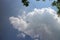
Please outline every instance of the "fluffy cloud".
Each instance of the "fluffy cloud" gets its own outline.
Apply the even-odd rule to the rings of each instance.
[[[56,11],[54,11],[54,10],[50,8],[46,8],[38,9],[35,8],[32,12],[27,13],[26,16],[24,13],[23,15],[25,16],[12,17],[14,16],[10,17],[9,18],[9,19],[11,23],[15,29],[18,29],[18,31],[22,31],[31,36],[32,37],[39,37],[40,35],[40,39],[43,40],[60,40],[59,36],[60,38],[60,19],[56,13]]]
[[[27,24],[22,18],[14,17],[10,17],[9,20],[11,21],[11,25],[12,23],[14,28],[20,30],[18,31],[23,31],[25,28],[26,30]]]

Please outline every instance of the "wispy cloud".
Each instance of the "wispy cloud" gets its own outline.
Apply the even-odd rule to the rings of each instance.
[[[41,40],[60,40],[59,36],[60,38],[60,20],[59,22],[60,19],[57,14],[56,11],[52,10],[54,9],[49,8],[45,8],[39,9],[35,8],[33,11],[26,14],[22,14],[25,16],[20,16],[16,17],[12,16],[13,17],[9,17],[9,19],[14,28],[18,30],[18,31],[22,31],[29,35],[33,37],[37,37],[40,36]]]

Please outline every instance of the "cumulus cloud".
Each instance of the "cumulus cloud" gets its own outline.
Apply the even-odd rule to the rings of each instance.
[[[16,17],[12,16],[13,17],[9,17],[9,19],[14,28],[18,30],[18,31],[22,31],[31,36],[32,37],[40,37],[41,40],[60,40],[59,36],[60,38],[60,19],[57,14],[56,11],[55,11],[51,8],[45,8],[39,9],[35,8],[33,11],[26,14],[22,14],[25,16],[20,16]]]
[[[22,18],[14,17],[10,17],[9,20],[11,21],[11,25],[12,23],[14,28],[20,30],[18,31],[23,31],[25,28],[26,30],[27,24]]]

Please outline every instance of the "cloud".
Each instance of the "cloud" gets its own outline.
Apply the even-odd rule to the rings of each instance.
[[[60,38],[60,19],[57,14],[56,11],[55,11],[51,8],[45,8],[39,9],[35,8],[33,11],[26,14],[22,14],[25,16],[20,16],[16,17],[12,16],[13,17],[9,17],[9,19],[14,28],[18,30],[18,31],[22,31],[31,36],[32,37],[39,37],[40,35],[40,39],[43,40],[60,40],[59,36]]]
[[[11,25],[12,23],[14,28],[20,30],[18,31],[23,31],[27,26],[27,24],[22,18],[14,17],[10,17],[9,20],[11,21]]]

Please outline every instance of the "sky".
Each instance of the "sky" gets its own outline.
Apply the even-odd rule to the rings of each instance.
[[[56,13],[57,9],[56,7],[52,7],[51,4],[53,2],[53,0],[50,1],[46,0],[46,2],[39,1],[38,3],[37,1],[34,0],[29,0],[30,3],[28,7],[26,7],[21,3],[21,0],[1,0],[0,4],[1,3],[1,6],[0,7],[1,7],[1,12],[0,12],[0,23],[2,24],[0,26],[1,26],[1,29],[2,31],[0,32],[1,35],[0,35],[1,37],[0,38],[1,40],[19,40],[19,38],[20,36],[19,35],[20,34],[20,31],[26,32],[26,34],[31,35],[32,36],[34,34],[36,35],[35,32],[34,33],[32,31],[29,33],[29,31],[24,31],[26,29],[27,30],[31,29],[31,28],[35,30],[36,27],[34,25],[37,25],[37,23],[40,25],[40,24],[44,24],[43,26],[46,24],[46,25],[50,25],[51,27],[49,27],[47,26],[47,28],[49,28],[49,30],[47,29],[48,30],[47,32],[49,32],[48,35],[47,36],[49,36],[49,38],[51,37],[49,36],[50,31],[54,32],[52,34],[54,34],[53,38],[51,38],[52,40],[60,40],[59,38],[59,36],[57,37],[57,35],[56,34],[59,34],[59,31],[57,30],[59,28],[60,25],[59,25],[59,23],[57,23],[57,21],[56,20],[59,20],[59,18],[58,17],[56,19],[54,19],[55,16],[59,16],[57,14],[53,14]],[[40,10],[42,12],[41,10],[45,10],[43,11],[43,14],[40,14]],[[38,31],[37,34],[39,34],[39,30],[36,30],[36,31]],[[46,40],[46,38],[42,36],[44,39],[43,40]],[[50,12],[49,10],[53,10],[51,11],[52,12],[52,14]],[[41,20],[44,21],[45,21],[40,23]],[[26,24],[30,22],[30,25]],[[47,13],[45,12],[44,11],[49,11]],[[44,27],[43,27],[43,30],[45,30]],[[53,27],[52,30],[51,30],[51,27]],[[32,18],[29,17],[32,16]],[[49,19],[46,21],[46,19]],[[38,23],[38,20],[40,20]],[[40,32],[43,33],[43,31]],[[48,34],[44,32],[45,34]],[[35,11],[37,12],[35,13]],[[45,15],[44,13],[46,13]],[[34,15],[33,17],[32,15]],[[37,15],[39,15],[38,17]],[[36,19],[38,19],[37,21]],[[39,28],[37,27],[37,29]],[[55,27],[57,27],[57,29]],[[49,14],[46,14],[49,13]],[[21,28],[20,28],[21,25]],[[56,38],[56,39],[53,39]],[[48,9],[50,9],[48,10]],[[32,13],[30,14],[30,13]],[[40,16],[40,15],[42,15]],[[51,16],[51,15],[53,15]],[[24,17],[26,17],[24,18]],[[37,17],[35,18],[35,17]],[[40,17],[42,17],[40,18]],[[28,19],[26,20],[26,19]],[[35,21],[34,20],[35,19]],[[49,20],[51,20],[49,21]],[[27,25],[29,25],[27,26]],[[30,26],[32,26],[30,27]],[[42,27],[41,28],[42,29]],[[22,29],[24,29],[22,30]],[[43,8],[43,9],[42,9]],[[38,11],[38,12],[37,11]],[[28,16],[29,15],[29,16]],[[50,19],[49,18],[50,18]],[[41,19],[41,20],[40,19]],[[36,21],[36,22],[35,22]],[[52,23],[53,22],[53,23]],[[35,24],[36,23],[36,24]],[[45,23],[45,24],[44,23]],[[49,24],[50,23],[50,24]],[[51,23],[52,23],[52,24]],[[33,24],[33,25],[32,25]],[[56,24],[56,25],[55,24]],[[58,24],[58,25],[57,25]],[[28,28],[27,28],[28,27]],[[32,27],[33,27],[33,28]],[[56,30],[55,29],[56,29]],[[31,33],[31,34],[30,33]],[[54,33],[55,33],[55,34]],[[31,34],[32,34],[32,35]],[[43,35],[43,34],[42,34]],[[17,37],[18,36],[18,37]],[[34,36],[33,36],[34,37]],[[55,37],[54,37],[55,36]],[[42,39],[41,39],[42,40]],[[50,39],[49,40],[50,40]]]

